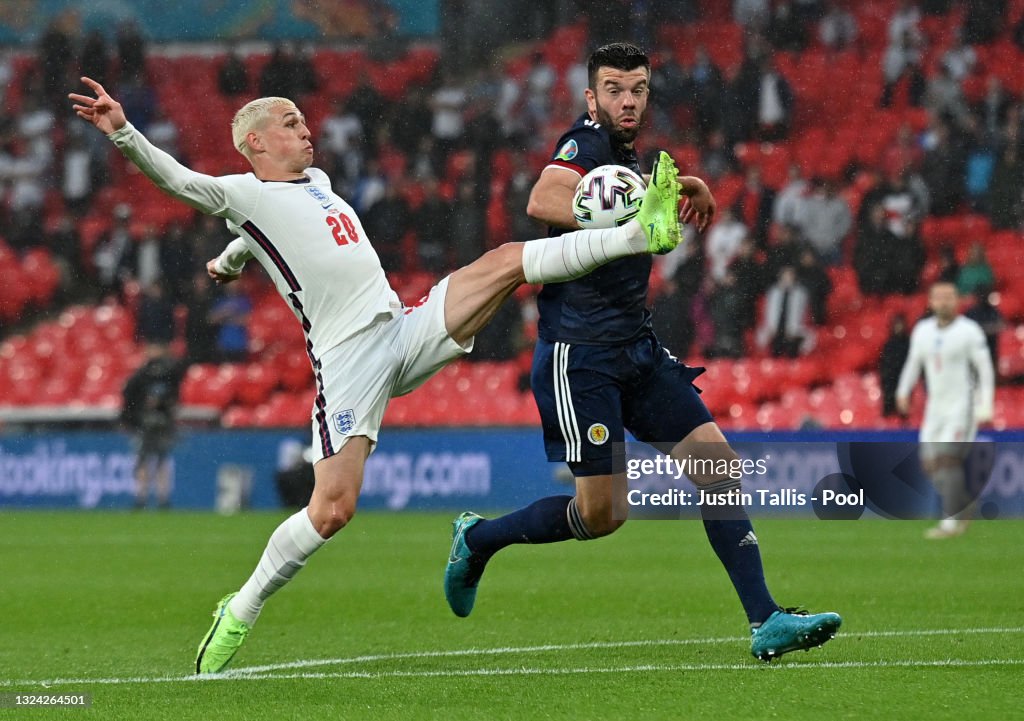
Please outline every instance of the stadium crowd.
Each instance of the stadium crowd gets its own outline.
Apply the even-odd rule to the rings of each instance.
[[[265,60],[230,47],[210,66],[218,92],[238,105],[254,95],[283,95],[311,108],[318,163],[355,207],[396,284],[425,273],[435,278],[505,240],[525,240],[544,232],[525,216],[528,194],[558,131],[582,111],[588,47],[613,37],[641,38],[654,62],[652,107],[642,151],[683,149],[679,162],[722,192],[720,217],[708,233],[657,264],[652,302],[658,335],[680,355],[740,358],[756,353],[795,357],[813,351],[819,331],[830,324],[830,299],[837,270],[852,267],[862,296],[912,295],[936,277],[952,279],[988,317],[996,338],[1000,312],[986,301],[997,280],[981,242],[960,258],[953,246],[931,250],[921,236],[925,220],[972,213],[986,216],[992,229],[1019,230],[1024,219],[1021,100],[980,57],[988,45],[1011,42],[1024,49],[1024,16],[1000,0],[886,2],[885,52],[872,53],[856,3],[815,0],[736,0],[723,31],[741,36],[738,61],[725,66],[704,43],[684,49],[672,40],[702,18],[699,3],[674,3],[669,22],[679,33],[666,32],[645,5],[607,0],[578,15],[559,10],[531,13],[515,46],[452,43],[431,57],[430,83],[409,82],[397,93],[385,93],[363,72],[348,93],[331,93],[331,67],[318,48],[279,44]],[[137,221],[131,199],[121,199],[96,223],[95,209],[124,172],[107,141],[75,123],[64,96],[80,74],[111,84],[133,122],[155,143],[185,163],[196,159],[195,130],[178,126],[160,79],[154,76],[153,52],[136,26],[125,23],[111,40],[97,31],[82,35],[70,16],[61,16],[39,37],[33,57],[8,52],[0,61],[0,88],[9,112],[0,131],[3,231],[0,258],[13,262],[42,248],[60,273],[53,293],[35,300],[0,295],[5,327],[16,330],[48,310],[74,303],[124,304],[134,312],[139,341],[185,340],[193,362],[240,360],[248,355],[247,318],[267,283],[251,279],[239,290],[212,287],[201,269],[231,238],[217,220],[178,213],[159,223]],[[885,140],[876,164],[850,156],[838,164],[802,162],[792,151],[782,174],[756,161],[757,152],[817,143],[826,122],[800,113],[803,89],[785,71],[809,52],[880,60],[859,70],[877,77],[881,93],[860,99],[864,115],[896,109],[908,118]],[[534,310],[523,293],[482,337],[475,359],[509,359],[528,346]],[[406,50],[389,46],[380,50],[383,65]]]

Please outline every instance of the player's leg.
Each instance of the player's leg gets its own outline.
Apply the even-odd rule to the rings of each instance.
[[[714,473],[691,473],[690,478],[710,501],[699,506],[704,528],[710,544],[725,568],[744,608],[754,636],[751,652],[757,657],[767,660],[792,650],[820,645],[830,638],[842,622],[837,614],[804,615],[782,611],[767,588],[757,537],[737,492],[741,490],[739,479]],[[651,371],[644,382],[627,396],[625,408],[627,426],[637,438],[670,452],[675,459],[706,459],[708,469],[728,467],[737,457],[700,398],[693,381],[701,371],[679,363],[653,339],[649,347],[637,346],[637,367],[650,367]],[[683,438],[675,444],[666,438]]]
[[[312,555],[331,537],[345,526],[353,516],[361,487],[365,462],[378,433],[391,388],[398,372],[396,356],[388,346],[388,326],[380,326],[327,352],[314,362],[317,391],[313,421],[315,486],[309,505],[286,519],[272,534],[256,568],[240,590],[223,598],[214,614],[214,624],[200,645],[196,660],[197,673],[218,672],[224,668],[241,645],[269,597],[290,581]]]
[[[134,470],[135,490],[134,509],[144,509],[147,505],[149,494],[151,472],[150,471],[150,456],[145,439],[143,439],[138,452]]]
[[[317,462],[314,467],[315,485],[310,504],[289,517],[274,530],[254,571],[239,591],[223,598],[214,613],[214,622],[198,649],[196,660],[196,673],[215,673],[224,669],[241,646],[258,617],[267,599],[291,580],[311,556],[332,536],[349,522],[354,514],[362,479],[363,468],[370,449],[370,440],[363,435],[349,439],[337,454]]]
[[[701,504],[701,512],[707,537],[726,570],[747,614],[752,633],[751,654],[760,660],[769,661],[791,651],[808,649],[822,645],[833,637],[843,621],[838,614],[830,612],[809,614],[801,610],[779,608],[766,586],[758,541],[751,522],[741,503],[726,503],[719,505]],[[719,460],[731,461],[737,458],[716,424],[711,421],[693,430],[673,451],[673,456],[679,458],[710,458],[717,464]],[[695,473],[690,479],[705,493],[728,494],[740,490],[739,479]]]
[[[966,486],[966,477],[964,458],[960,451],[958,443],[931,442],[923,444],[922,451],[923,465],[940,497],[942,518],[938,525],[926,531],[925,537],[932,540],[949,538],[961,535],[966,531],[973,510]]]
[[[566,462],[576,477],[576,496],[562,495],[545,497],[507,515],[488,520],[466,512],[454,521],[453,540],[445,577],[445,594],[455,615],[467,617],[473,608],[478,584],[487,563],[495,553],[509,545],[549,543],[571,540],[590,540],[613,533],[627,519],[626,487],[624,475],[612,473],[615,442],[622,442],[621,399],[617,385],[611,376],[616,355],[620,349],[577,346],[539,341],[535,353],[532,384],[541,417],[548,459],[557,462]]]
[[[445,311],[445,324],[451,337],[461,344],[468,342],[490,321],[500,304],[521,284],[563,282],[580,277],[613,260],[632,255],[669,251],[678,245],[680,238],[678,215],[679,186],[675,166],[667,154],[662,153],[644,197],[641,210],[636,219],[620,227],[601,230],[580,230],[559,236],[503,245],[450,275]]]
[[[169,449],[156,458],[155,477],[155,482],[156,496],[158,507],[162,509],[166,509],[170,508],[170,495],[171,491],[170,474],[170,460]]]

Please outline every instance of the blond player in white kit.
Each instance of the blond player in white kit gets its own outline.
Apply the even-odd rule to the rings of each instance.
[[[97,126],[157,187],[203,212],[224,218],[238,237],[207,267],[211,276],[223,283],[237,278],[246,260],[254,257],[263,266],[302,325],[317,384],[314,412],[315,488],[308,507],[291,516],[274,531],[255,571],[239,591],[223,598],[214,613],[214,623],[200,645],[196,659],[196,673],[214,673],[224,669],[246,637],[268,597],[292,578],[311,554],[352,519],[361,486],[365,460],[373,448],[388,399],[412,391],[449,362],[472,350],[473,338],[520,283],[551,283],[577,278],[618,257],[671,250],[679,244],[679,185],[673,161],[663,152],[656,165],[637,221],[609,230],[581,231],[557,237],[503,245],[443,279],[414,307],[403,307],[387,282],[377,256],[352,208],[333,192],[326,174],[312,167],[313,149],[303,115],[289,99],[261,97],[240,109],[231,124],[234,145],[251,164],[253,172],[216,178],[189,170],[148,142],[127,120],[121,107],[95,80],[81,78],[96,97],[71,93],[77,115]],[[705,220],[715,201],[710,197],[690,197],[681,220]]]
[[[938,539],[961,535],[966,529],[973,505],[966,489],[964,463],[970,443],[975,440],[979,424],[992,420],[994,397],[994,371],[984,332],[976,322],[958,314],[959,298],[955,284],[940,281],[932,286],[929,293],[929,306],[934,314],[918,322],[913,329],[908,356],[902,371],[896,393],[897,407],[904,415],[909,411],[910,397],[923,368],[928,396],[919,438],[922,463],[942,498],[943,518],[938,526],[927,531],[926,538]]]

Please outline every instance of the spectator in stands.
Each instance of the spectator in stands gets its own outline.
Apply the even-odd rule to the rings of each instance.
[[[674,52],[669,47],[659,51],[657,64],[652,68],[651,81],[652,86],[657,88],[660,101],[653,109],[654,125],[671,133],[678,133],[686,128],[679,122],[682,114],[690,110],[688,99],[691,93],[690,81],[685,69],[676,59]]]
[[[730,265],[735,258],[743,241],[748,233],[747,227],[737,218],[732,210],[727,208],[722,211],[719,218],[712,226],[707,235],[706,246],[705,250],[709,265],[709,275],[715,281],[721,283]]]
[[[733,0],[733,18],[736,23],[748,30],[761,30],[767,25],[770,14],[770,0]]]
[[[171,488],[169,458],[175,442],[179,389],[184,370],[183,365],[172,358],[166,345],[152,344],[146,346],[146,361],[129,379],[125,386],[121,418],[126,428],[135,434],[137,460],[135,470],[136,490],[135,509],[145,508],[148,502],[151,482],[155,479],[156,504],[162,509],[169,509]]]
[[[979,242],[975,242],[971,246],[965,263],[961,266],[957,275],[956,283],[959,293],[963,296],[973,295],[980,289],[987,289],[995,286],[995,276],[986,256],[984,245]]]
[[[147,284],[142,284],[142,292],[137,313],[136,326],[136,340],[141,343],[167,345],[173,340],[175,331],[174,304],[167,295],[163,283],[159,280],[155,280]]]
[[[220,93],[226,97],[233,97],[249,93],[250,83],[247,66],[238,53],[237,47],[233,45],[229,48],[228,54],[218,70],[217,80]]]
[[[744,330],[754,327],[756,303],[765,287],[765,268],[763,263],[758,257],[756,247],[748,236],[743,241],[735,258],[730,266],[729,271],[736,279],[736,286],[742,295],[743,303],[741,307],[740,318]]]
[[[406,233],[410,228],[410,210],[408,204],[403,196],[398,182],[390,182],[385,185],[384,196],[370,207],[370,211],[363,216],[366,233],[372,240],[374,248],[381,260],[382,267],[390,271],[405,270],[405,256],[403,252],[403,240]],[[430,232],[429,228],[422,231]]]
[[[40,37],[37,49],[38,62],[42,81],[42,91],[45,101],[51,105],[63,100],[68,78],[68,63],[74,57],[73,42],[69,27],[72,13],[64,13],[51,20]]]
[[[181,151],[179,143],[180,134],[177,124],[163,112],[158,103],[154,106],[152,119],[146,134],[152,143],[169,154],[180,162],[184,163],[188,160]]]
[[[1014,105],[1014,98],[1005,88],[1000,78],[993,74],[987,80],[985,95],[972,108],[972,114],[979,119],[982,130],[990,136],[1002,138],[1006,125],[1010,110]]]
[[[67,140],[62,159],[61,182],[61,190],[65,205],[70,212],[80,218],[87,213],[95,188],[95,176],[90,149],[78,125],[73,125],[68,127]]]
[[[750,166],[746,172],[746,182],[735,203],[733,210],[736,216],[749,229],[757,245],[762,248],[766,246],[769,229],[771,222],[775,196],[775,192],[763,184],[760,166]]]
[[[96,270],[99,289],[104,294],[114,293],[120,295],[124,282],[132,279],[133,241],[129,225],[132,213],[130,206],[121,202],[114,209],[114,221],[111,228],[100,237],[93,256],[93,264]]]
[[[884,83],[883,91],[879,105],[884,108],[890,107],[897,84],[906,77],[908,85],[908,98],[911,105],[917,107],[921,104],[925,90],[925,77],[921,67],[923,56],[920,35],[907,30],[895,39],[891,39],[890,44],[883,56],[882,66]]]
[[[158,102],[155,90],[149,82],[143,77],[133,78],[122,84],[120,89],[121,103],[127,112],[131,112],[133,119],[133,125],[141,131],[148,133],[150,124],[155,116]]]
[[[767,248],[763,276],[765,280],[760,290],[764,289],[777,278],[785,267],[796,267],[803,250],[809,246],[797,226],[783,224],[776,227],[771,245]]]
[[[997,307],[991,303],[991,297],[993,288],[989,286],[978,286],[973,293],[974,303],[965,311],[964,315],[979,324],[984,332],[994,368],[998,369],[998,362],[999,356],[998,351],[999,335],[1006,326],[1003,316]]]
[[[789,0],[778,0],[771,11],[767,29],[767,37],[774,48],[783,51],[800,52],[807,46],[807,31],[802,19],[798,16],[793,3]]]
[[[360,76],[360,82],[349,98],[347,106],[349,111],[357,116],[363,124],[364,129],[377,127],[387,122],[390,114],[390,104],[379,92],[368,75]],[[412,107],[416,107],[416,102],[411,102]],[[418,113],[414,112],[412,117],[417,117]],[[412,100],[417,97],[414,92]]]
[[[464,130],[464,122],[463,113],[467,100],[467,94],[465,89],[454,76],[446,75],[441,84],[431,97],[430,103],[433,113],[432,133],[445,155],[453,149],[461,138]]]
[[[414,214],[412,226],[416,229],[418,236],[417,249],[420,267],[434,273],[439,273],[448,267],[447,259],[452,242],[450,234],[451,228],[452,207],[441,195],[439,182],[431,176],[423,182],[424,199]]]
[[[174,220],[166,228],[160,242],[160,263],[166,292],[173,303],[188,303],[192,290],[192,272],[200,263],[198,258],[207,256],[196,256],[196,249],[188,239],[185,225],[181,221]]]
[[[986,205],[993,227],[999,229],[1015,229],[1020,227],[1024,216],[1024,203],[1022,203],[1022,188],[1024,188],[1024,166],[1021,161],[1021,153],[1019,143],[1007,143],[993,169]]]
[[[857,37],[858,31],[856,20],[852,14],[836,0],[829,0],[824,15],[819,22],[818,29],[818,37],[822,44],[830,50],[841,51],[851,46]]]
[[[363,161],[364,132],[362,123],[357,115],[349,110],[341,97],[335,97],[331,106],[331,113],[320,123],[320,140],[318,147],[333,155],[335,166],[340,172],[343,187],[350,187],[359,175]]]
[[[131,255],[132,269],[132,276],[139,284],[144,289],[162,280],[164,275],[162,263],[162,253],[161,240],[156,227],[150,223],[145,226],[141,236],[133,247],[133,251]]]
[[[800,256],[799,263],[796,269],[798,283],[808,291],[811,321],[817,326],[824,326],[827,320],[827,299],[832,290],[833,285],[826,270],[817,254],[811,248],[805,248]]]
[[[703,45],[698,45],[695,51],[694,63],[689,69],[690,92],[688,101],[694,110],[698,130],[701,137],[706,138],[715,130],[724,130],[723,105],[726,99],[726,88],[721,71],[711,58]]]
[[[930,198],[930,212],[935,215],[951,215],[959,210],[963,196],[966,160],[966,152],[959,137],[954,137],[951,129],[946,123],[940,122],[934,126],[934,137],[927,146],[922,166],[921,175],[927,186]]]
[[[918,176],[906,170],[893,171],[884,182],[879,184],[863,197],[861,207],[861,224],[867,220],[867,215],[874,204],[881,204],[884,209],[887,224],[890,231],[899,238],[905,238],[914,234],[920,221],[927,213],[929,200],[927,188]]]
[[[889,335],[883,346],[878,366],[882,400],[882,415],[886,417],[897,415],[896,394],[900,374],[909,352],[910,340],[906,317],[902,314],[897,314],[891,317]]]
[[[553,88],[557,80],[557,74],[552,65],[545,60],[543,53],[535,52],[531,59],[531,65],[526,76],[526,110],[529,117],[529,126],[533,128],[543,128],[549,120],[551,110],[550,103]]]
[[[102,31],[94,29],[86,35],[80,51],[76,71],[80,74],[93,78],[101,84],[106,84],[110,78],[110,56],[107,41]]]
[[[294,75],[292,80],[295,90],[295,96],[284,96],[301,100],[306,96],[317,92],[321,86],[321,82],[317,72],[313,57],[314,50],[312,45],[307,44],[302,46],[294,56],[292,62],[292,71]]]
[[[935,117],[949,118],[959,126],[965,125],[969,110],[963,92],[960,80],[956,79],[949,68],[944,64],[940,64],[935,73],[928,79],[924,99],[925,107],[929,109]]]
[[[66,211],[61,213],[53,227],[45,236],[44,244],[52,253],[54,262],[60,270],[62,287],[66,301],[72,302],[83,299],[87,286],[81,252],[81,240],[77,227],[76,218],[70,213]]]
[[[736,171],[737,163],[732,150],[726,142],[724,133],[719,129],[714,129],[709,134],[706,141],[701,147],[701,167],[706,177],[713,181],[717,181],[723,177]]]
[[[924,37],[919,26],[921,19],[921,13],[916,3],[911,0],[900,0],[896,10],[890,18],[888,26],[888,34],[890,45],[909,35],[916,43]]]
[[[911,293],[917,290],[924,258],[924,250],[916,234],[901,238],[893,234],[886,221],[886,212],[882,203],[875,203],[870,207],[868,220],[859,227],[853,255],[853,263],[861,292],[866,295],[886,295],[892,293]]]
[[[939,249],[938,254],[939,258],[938,263],[938,269],[935,282],[956,284],[959,275],[960,265],[956,258],[955,249],[950,244],[943,244]]]
[[[274,47],[270,57],[261,70],[258,83],[260,95],[266,97],[274,96],[279,97],[292,98],[298,95],[299,88],[293,53],[289,45],[282,43],[278,43]]]
[[[239,283],[223,285],[221,297],[213,303],[209,317],[210,324],[216,328],[216,354],[219,362],[242,362],[247,359],[248,347],[248,337],[247,322],[253,308]]]
[[[442,176],[444,171],[443,160],[432,136],[428,134],[421,136],[415,151],[410,157],[408,174],[411,180],[423,182],[436,179]]]
[[[569,111],[573,118],[587,110],[585,92],[589,82],[587,70],[587,63],[589,50],[584,46],[579,48],[576,60],[566,68],[563,80],[571,105]],[[670,54],[669,58],[674,62],[674,56]],[[669,91],[665,91],[667,97]]]
[[[768,349],[773,356],[794,358],[810,351],[814,345],[814,334],[806,324],[809,302],[808,291],[798,282],[795,269],[789,265],[782,269],[776,282],[768,289],[762,321],[757,333],[757,344],[763,350]]]
[[[215,360],[215,329],[210,321],[213,299],[212,295],[214,286],[212,280],[204,269],[197,269],[190,279],[190,291],[187,304],[188,311],[185,327],[186,354],[188,363],[207,363]]]
[[[386,194],[387,181],[381,172],[380,164],[376,158],[371,158],[366,164],[363,175],[357,180],[353,189],[350,203],[361,217],[366,217],[370,208]]]
[[[477,201],[475,184],[467,179],[459,183],[456,193],[456,198],[451,211],[451,235],[452,253],[450,254],[452,267],[460,267],[465,264],[467,259],[476,258],[484,252],[484,242],[486,235],[485,208]]]
[[[538,234],[539,224],[526,213],[530,194],[535,177],[528,166],[526,157],[524,153],[514,153],[513,158],[513,168],[506,192],[506,209],[511,222],[512,240],[518,242],[523,242],[533,238]]]
[[[966,9],[962,31],[964,42],[970,44],[986,44],[992,42],[1003,27],[1004,17],[1006,10],[1006,0],[972,0],[966,4]]]
[[[956,82],[961,83],[974,69],[977,62],[977,55],[972,47],[963,41],[963,30],[959,29],[954,35],[953,43],[942,56],[941,64]]]
[[[800,166],[796,163],[791,163],[787,171],[787,182],[775,196],[772,213],[772,219],[775,224],[781,225],[786,224],[798,226],[802,223],[802,216],[803,202],[810,188],[809,184],[802,174]]]
[[[782,141],[788,136],[794,102],[794,96],[788,81],[777,69],[771,57],[767,56],[761,62],[759,85],[757,118],[759,129],[758,138],[763,141]]]
[[[727,271],[715,286],[709,298],[709,310],[714,330],[713,344],[704,351],[708,358],[739,358],[745,355],[744,333],[747,327],[745,320],[748,304],[745,291],[739,285],[733,272]]]
[[[119,70],[119,82],[124,83],[128,81],[140,81],[145,77],[147,52],[145,39],[138,24],[132,19],[126,19],[119,23],[116,35],[116,42]]]
[[[803,235],[826,265],[837,265],[842,259],[842,242],[852,227],[852,214],[848,203],[843,197],[837,194],[835,184],[831,179],[815,178],[811,184],[811,191],[801,205],[800,228]]]

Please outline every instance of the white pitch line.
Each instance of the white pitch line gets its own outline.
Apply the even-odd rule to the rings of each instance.
[[[87,684],[104,685],[140,683],[167,683],[226,680],[254,680],[300,678],[375,678],[388,676],[426,677],[432,675],[478,675],[524,673],[602,673],[650,670],[738,670],[763,668],[763,664],[704,664],[577,669],[483,669],[464,671],[434,671],[354,672],[290,674],[277,675],[271,672],[314,667],[415,659],[510,655],[558,651],[717,644],[747,641],[749,637],[732,637],[677,639],[663,639],[522,646],[376,654],[328,659],[314,659],[239,668],[213,675],[111,677],[107,678],[59,678],[44,680],[22,680],[0,679],[0,687],[25,686],[83,685]],[[1023,626],[955,629],[890,630],[851,632],[840,635],[836,639],[946,636],[1024,632]],[[846,662],[776,665],[772,668],[797,667],[836,668],[950,665],[947,661]],[[954,665],[1024,665],[1024,660],[986,660],[982,661],[956,661]]]
[[[702,671],[752,671],[794,669],[900,668],[1024,666],[1024,659],[983,659],[977,660],[946,659],[940,660],[864,661],[761,664],[715,664],[639,665],[612,667],[536,668],[525,667],[427,671],[341,672],[311,672],[288,674],[250,674],[235,676],[205,677],[211,680],[350,679],[414,678],[537,675],[567,675],[580,674]]]

